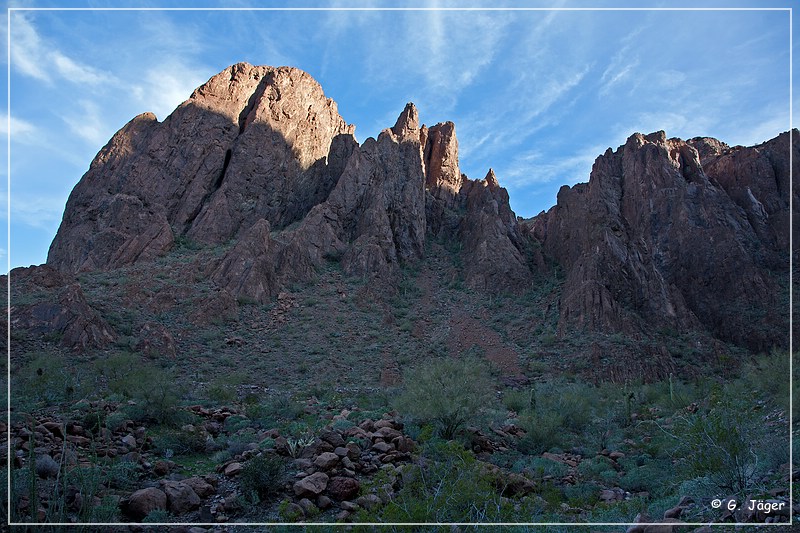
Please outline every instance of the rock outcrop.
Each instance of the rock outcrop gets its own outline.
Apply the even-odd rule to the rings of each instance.
[[[91,348],[104,348],[116,340],[117,335],[107,322],[88,304],[79,284],[68,280],[48,265],[42,265],[25,268],[16,268],[10,272],[12,289],[11,302],[10,325],[12,329],[23,330],[46,337],[58,337],[60,346],[73,351],[81,352]],[[6,281],[4,275],[0,283],[5,285]]]
[[[786,344],[785,282],[789,235],[790,159],[787,133],[755,147],[730,147],[712,138],[668,139],[663,132],[632,135],[624,145],[597,158],[588,183],[560,189],[557,205],[533,219],[520,222],[510,208],[509,197],[491,169],[483,180],[472,180],[460,172],[455,124],[421,125],[417,108],[408,103],[393,127],[359,145],[335,104],[308,74],[293,68],[255,67],[242,62],[211,78],[161,123],[151,114],[141,114],[120,130],[100,152],[70,196],[61,226],[49,252],[48,263],[66,278],[80,271],[114,268],[153,260],[181,243],[220,251],[198,269],[216,285],[215,294],[224,299],[267,303],[290,284],[309,281],[329,262],[338,262],[345,273],[393,283],[401,267],[423,260],[428,238],[452,244],[466,285],[479,291],[524,293],[535,285],[538,275],[559,264],[565,277],[558,307],[560,334],[576,329],[649,335],[654,331],[708,330],[716,337],[758,350]],[[105,334],[84,328],[87,347]],[[792,154],[799,156],[796,137]]]
[[[787,276],[788,250],[784,236],[788,229],[788,164],[780,165],[781,157],[789,159],[788,134],[752,149],[727,149],[724,144],[708,139],[667,139],[663,131],[648,135],[634,134],[616,151],[609,150],[594,163],[589,183],[560,189],[557,205],[528,224],[534,238],[542,242],[545,251],[567,271],[558,324],[562,332],[576,326],[597,330],[631,332],[656,327],[684,330],[701,324],[717,336],[758,351],[782,342],[789,323],[780,300],[781,277]],[[735,165],[740,160],[750,161],[747,165]],[[795,142],[794,157],[800,156]]]
[[[224,243],[263,219],[280,228],[302,218],[312,207],[328,196],[356,143],[351,127],[339,116],[335,102],[325,97],[319,84],[306,73],[294,68],[255,67],[241,62],[214,76],[160,124],[152,113],[140,114],[116,134],[94,159],[89,170],[70,195],[61,225],[48,254],[48,263],[62,272],[112,268],[160,256],[172,247],[176,235],[207,244]]]

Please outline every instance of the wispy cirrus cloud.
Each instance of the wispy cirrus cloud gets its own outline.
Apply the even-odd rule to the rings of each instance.
[[[607,148],[600,145],[593,145],[583,147],[559,158],[555,159],[544,151],[535,149],[521,154],[512,160],[509,165],[500,167],[498,172],[505,183],[512,187],[523,187],[557,181],[561,183],[570,184],[587,181],[594,161]]]
[[[11,135],[11,141],[25,143],[36,141],[37,137],[37,128],[31,123],[27,121],[13,117],[9,117],[7,113],[2,113],[0,116],[0,136],[5,137]]]
[[[188,99],[194,89],[206,81],[215,73],[212,69],[205,67],[199,67],[174,56],[145,71],[141,79],[132,84],[131,90],[136,99],[143,107],[143,111],[150,111],[156,114],[159,120],[166,118],[179,104]]]
[[[16,13],[9,20],[11,43],[10,51],[11,61],[11,67],[17,72],[46,83],[51,84],[57,79],[84,86],[95,86],[108,83],[116,83],[116,78],[107,72],[82,63],[69,57],[41,37],[33,24],[25,14]]]

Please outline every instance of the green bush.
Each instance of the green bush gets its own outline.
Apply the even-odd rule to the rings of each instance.
[[[519,418],[519,424],[526,432],[524,436],[520,439],[517,445],[517,449],[521,452],[530,455],[537,455],[556,447],[562,444],[562,437],[564,432],[562,415],[552,412],[546,415],[542,415],[534,413],[527,413]]]
[[[534,387],[524,390],[507,390],[503,397],[503,403],[505,407],[511,411],[519,413],[525,410],[529,410],[535,408],[536,402],[536,392]]]
[[[156,509],[150,512],[142,521],[144,523],[164,523],[169,522],[170,517],[169,513],[165,510]]]
[[[609,484],[615,483],[618,476],[616,471],[611,464],[611,460],[603,456],[584,459],[578,466],[578,474],[583,478],[587,480],[594,480]]]
[[[682,417],[678,420],[673,437],[677,443],[673,452],[675,457],[679,458],[684,471],[691,477],[707,477],[713,486],[743,496],[749,493],[754,484],[765,471],[765,461],[761,456],[767,442],[765,431],[759,417],[750,410],[721,401],[707,412],[700,412]]]
[[[437,441],[425,446],[423,452],[428,460],[422,465],[408,465],[403,472],[403,486],[393,499],[377,511],[378,517],[363,511],[355,518],[359,521],[412,522],[486,522],[513,521],[514,511],[512,501],[500,496],[492,478],[475,459],[473,454],[454,442]]]
[[[435,423],[442,438],[451,439],[468,422],[474,420],[482,409],[491,403],[494,397],[492,385],[488,377],[489,371],[486,365],[477,359],[465,357],[461,359],[443,358],[430,360],[406,372],[404,377],[405,389],[397,401],[397,407],[400,412],[408,414],[418,421]]]
[[[527,472],[535,478],[540,479],[547,477],[560,478],[566,475],[568,471],[567,466],[562,463],[541,457],[528,457],[517,460],[511,469],[516,472]]]
[[[153,446],[155,451],[160,455],[189,455],[191,454],[205,452],[206,444],[205,437],[199,432],[192,432],[180,430],[169,430],[157,435],[153,439]]]
[[[26,404],[35,406],[44,405],[51,405],[72,400],[81,392],[81,381],[75,368],[71,367],[66,358],[54,356],[46,353],[42,353],[33,357],[30,361],[19,370],[15,369],[12,373],[13,379],[13,390],[11,398],[15,405],[20,407]]]
[[[133,404],[125,406],[124,412],[133,419],[139,421],[151,421],[176,425],[181,419],[181,413],[176,409],[180,392],[176,379],[172,372],[158,367],[133,354],[127,353],[118,353],[97,362],[97,370],[106,380],[108,388],[115,393],[132,400]]]
[[[285,465],[279,457],[271,454],[263,454],[248,461],[244,466],[239,477],[239,483],[243,493],[251,502],[256,503],[280,492],[282,488],[285,471]]]

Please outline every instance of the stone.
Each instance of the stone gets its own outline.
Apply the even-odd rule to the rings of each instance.
[[[380,453],[386,453],[394,449],[392,444],[381,441],[377,441],[372,445],[372,449]]]
[[[79,283],[70,283],[47,265],[13,269],[9,274],[14,281],[12,290],[25,294],[42,294],[38,300],[26,305],[14,305],[10,324],[13,329],[26,330],[35,335],[60,335],[60,346],[75,352],[84,352],[90,349],[106,347],[117,340],[118,336],[107,322],[88,304]]]
[[[183,483],[188,486],[201,498],[206,498],[212,495],[216,492],[215,488],[205,480],[197,475],[183,480]]]
[[[339,502],[339,507],[345,512],[355,512],[359,510],[360,506],[357,504],[353,502],[349,501],[341,501],[343,502]]]
[[[388,442],[390,442],[394,439],[403,436],[401,432],[393,428],[384,426],[376,429],[375,435],[383,439]]]
[[[35,470],[37,475],[42,478],[55,478],[59,475],[60,468],[58,464],[50,455],[41,455],[36,458],[35,465]]]
[[[293,488],[295,495],[299,496],[312,495],[319,495],[326,489],[329,479],[329,477],[324,473],[320,472],[316,472],[294,483]]]
[[[136,438],[131,435],[127,435],[121,439],[122,444],[126,446],[126,447],[130,449],[135,449],[137,446]]]
[[[242,463],[237,462],[233,462],[224,467],[223,474],[228,477],[232,477],[238,475],[242,471],[243,467]]]
[[[319,509],[317,507],[312,501],[307,498],[304,498],[297,502],[302,509],[305,516],[308,517],[314,516],[319,513]]]
[[[328,510],[332,505],[332,500],[328,497],[324,495],[319,495],[316,501],[317,507],[322,510]]]
[[[195,492],[190,485],[181,481],[165,481],[162,485],[162,489],[167,496],[167,506],[169,511],[174,514],[179,516],[199,508],[201,504],[201,499]]]
[[[164,476],[168,474],[170,470],[170,465],[168,461],[159,460],[154,463],[153,468],[153,473],[158,476]]]
[[[338,501],[349,500],[356,496],[360,489],[360,484],[356,478],[337,476],[330,479],[327,488],[328,495],[333,499]]]
[[[328,470],[336,466],[339,462],[339,457],[337,454],[330,452],[323,452],[315,458],[313,464],[318,468],[324,470]]]
[[[344,447],[338,447],[334,449],[334,453],[341,458],[347,457],[349,453],[348,449]]]
[[[382,503],[379,497],[375,494],[368,494],[357,498],[356,502],[358,505],[368,510],[370,510],[381,505]]]
[[[341,434],[335,431],[325,431],[319,436],[322,440],[327,442],[336,448],[340,448],[344,447],[346,443]]]
[[[125,505],[126,512],[133,518],[140,521],[153,511],[158,510],[166,510],[167,506],[167,495],[162,491],[157,488],[149,487],[137,491],[132,494]]]

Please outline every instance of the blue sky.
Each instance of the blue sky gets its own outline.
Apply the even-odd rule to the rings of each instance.
[[[359,143],[391,126],[407,101],[414,101],[426,125],[448,120],[456,123],[462,173],[481,179],[491,166],[510,193],[513,210],[527,218],[553,205],[559,186],[587,181],[593,160],[609,147],[616,149],[631,133],[665,130],[670,137],[714,136],[732,145],[758,143],[789,129],[789,13],[785,11],[317,11],[13,11],[5,17],[11,52],[1,54],[10,74],[11,104],[0,124],[11,145],[11,244],[0,235],[0,265],[8,261],[11,267],[43,263],[60,221],[66,199],[96,153],[115,132],[139,112],[152,111],[162,120],[199,85],[234,62],[297,66],[314,76],[348,122],[355,124]],[[413,6],[634,7],[678,6],[675,2],[487,2],[415,2]],[[141,7],[247,7],[265,2],[131,2],[126,5]],[[120,2],[76,1],[71,2],[11,1],[10,7],[118,7]],[[686,2],[693,7],[794,7],[795,1],[755,1],[747,2]],[[411,3],[369,2],[365,0],[302,4],[324,7],[403,6]],[[0,198],[3,218],[8,217],[5,191]],[[0,170],[8,176],[5,157]]]

